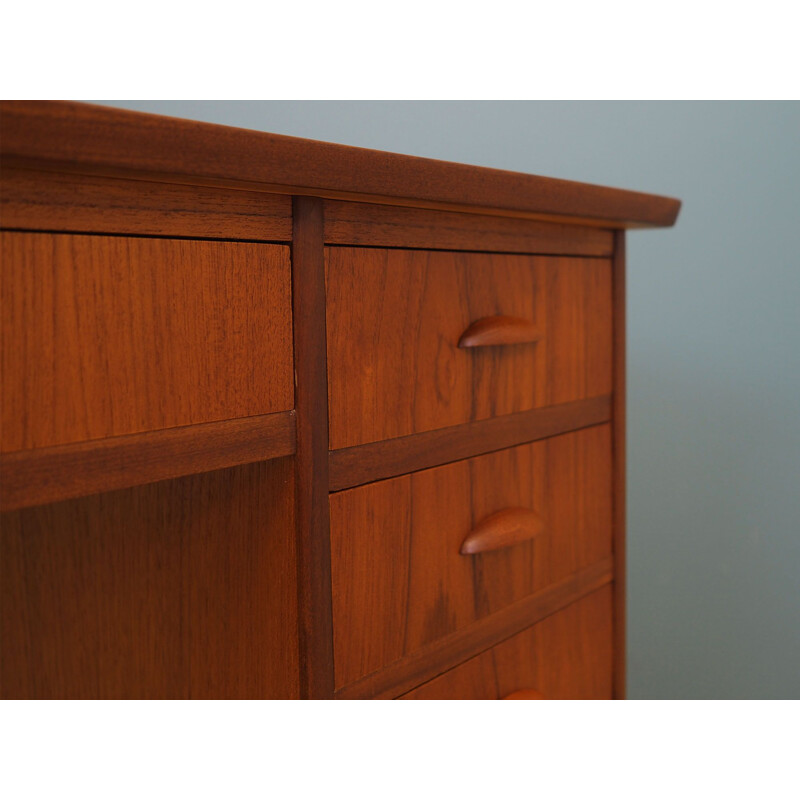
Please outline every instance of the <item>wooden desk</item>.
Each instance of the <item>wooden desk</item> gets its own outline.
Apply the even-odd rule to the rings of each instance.
[[[607,698],[624,696],[624,230],[631,227],[673,225],[680,203],[667,198],[72,103],[6,102],[2,104],[2,438],[0,452],[2,518],[0,691],[5,698]]]

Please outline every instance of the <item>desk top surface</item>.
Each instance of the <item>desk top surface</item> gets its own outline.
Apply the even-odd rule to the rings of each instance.
[[[0,105],[0,153],[5,164],[92,174],[315,196],[394,205],[494,214],[509,217],[540,219],[615,228],[672,226],[677,218],[681,201],[661,196],[570,181],[378,151],[75,102],[57,101],[3,101]]]

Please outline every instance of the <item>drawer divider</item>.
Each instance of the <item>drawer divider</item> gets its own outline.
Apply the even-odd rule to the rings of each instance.
[[[610,394],[492,418],[452,427],[336,450],[330,451],[330,491],[334,492],[484,454],[608,422],[611,418],[612,400]]]
[[[497,612],[460,631],[454,633],[348,685],[337,689],[335,699],[391,699],[400,695],[490,648],[611,582],[614,576],[612,558],[607,558],[555,584]]]

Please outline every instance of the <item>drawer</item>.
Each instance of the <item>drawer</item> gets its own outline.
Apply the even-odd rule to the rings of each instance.
[[[330,448],[342,448],[610,393],[612,382],[612,305],[610,261],[599,258],[549,257],[439,251],[329,247],[326,251]]]
[[[293,407],[293,388],[290,256],[287,246],[261,244],[80,235],[2,232],[2,242],[2,450],[7,452],[288,410]]]
[[[612,699],[612,589],[604,587],[530,628],[404,695],[406,699]]]
[[[330,495],[330,515],[335,667],[337,689],[436,641],[612,555],[611,426],[603,425]]]

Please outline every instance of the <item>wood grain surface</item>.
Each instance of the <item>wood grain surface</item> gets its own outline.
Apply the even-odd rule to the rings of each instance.
[[[611,256],[613,252],[612,232],[601,228],[539,222],[534,220],[399,207],[393,206],[325,200],[324,206],[326,244],[411,248],[567,255]]]
[[[611,426],[602,425],[496,453],[333,494],[330,499],[334,637],[337,688],[346,685],[515,602],[611,555]],[[521,506],[535,511],[542,519],[543,534],[508,548],[470,556],[460,555],[461,543],[480,520],[501,509]]]
[[[609,260],[335,247],[326,249],[330,449],[343,448],[611,393],[612,347],[611,268]],[[539,342],[466,350],[458,347],[459,337],[476,320],[500,314],[530,320],[543,334]]]
[[[331,492],[492,452],[528,442],[610,421],[612,400],[608,395],[521,412],[423,433],[332,451],[330,455],[330,482]]]
[[[293,461],[288,458],[3,514],[0,595],[1,634],[0,694],[4,698],[290,698],[298,696],[296,589],[294,569]]]
[[[2,232],[2,294],[2,451],[9,452],[293,409],[291,298],[289,248],[279,245],[181,240]]]
[[[0,454],[0,512],[108,491],[290,455],[295,452],[295,411],[273,414],[116,437],[88,442]]]
[[[399,205],[424,206],[501,214],[567,218],[612,227],[629,225],[672,226],[681,204],[679,200],[612,188],[358,148],[72,102],[4,101],[0,107],[0,152],[6,162],[47,162],[86,174],[158,176],[192,183],[246,186],[275,189],[287,194],[386,202]]]
[[[292,253],[293,306],[297,425],[296,489],[297,507],[297,565],[299,608],[300,690],[302,699],[325,699],[333,697],[334,688],[328,488],[328,428],[324,261],[322,233],[322,205],[318,199],[300,197],[295,199],[293,207],[294,221]]]
[[[540,621],[602,587],[610,584],[613,579],[613,559],[609,557],[531,595],[441,639],[437,640],[337,691],[336,699],[389,699],[394,698],[435,677]]]
[[[549,699],[578,700],[612,699],[612,600],[610,588],[605,587],[515,636],[405,695],[403,699],[500,699],[522,690],[532,690]]]
[[[614,486],[613,509],[613,545],[615,561],[614,602],[614,695],[617,700],[626,698],[626,486],[626,280],[625,235],[623,231],[615,234],[615,253],[613,263],[614,325],[613,365],[614,378],[613,427],[613,478]]]
[[[47,231],[102,233],[276,241],[291,241],[291,198],[283,195],[192,186],[154,181],[119,179],[97,176],[20,169],[4,166],[2,170],[2,192],[0,196],[0,225],[5,228]]]

